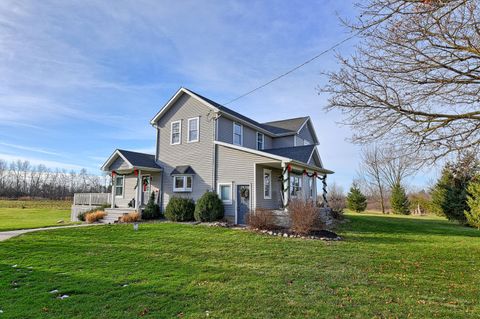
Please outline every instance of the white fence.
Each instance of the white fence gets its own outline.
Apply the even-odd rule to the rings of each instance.
[[[73,201],[73,205],[79,205],[98,206],[106,204],[111,204],[111,194],[109,193],[75,193],[74,196]]]

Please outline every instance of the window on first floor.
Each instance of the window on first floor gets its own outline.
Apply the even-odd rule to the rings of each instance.
[[[115,179],[115,196],[118,197],[123,197],[124,191],[124,176],[116,176]]]
[[[264,199],[271,199],[271,194],[272,188],[271,184],[272,178],[271,170],[265,169],[264,170]]]
[[[193,177],[194,176],[188,175],[177,175],[173,177],[173,191],[176,192],[190,192],[192,191]]]
[[[230,183],[220,183],[218,186],[218,194],[219,198],[223,201],[224,204],[231,204],[232,202],[232,184]]]
[[[292,197],[296,197],[301,194],[302,188],[302,176],[291,176],[290,179],[290,193]]]

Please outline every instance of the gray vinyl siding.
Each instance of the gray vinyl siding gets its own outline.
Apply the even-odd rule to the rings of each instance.
[[[129,167],[128,163],[123,160],[123,158],[117,155],[117,158],[107,169],[111,171],[114,170],[129,169]]]
[[[159,163],[164,170],[163,189],[164,196],[163,201],[163,209],[168,203],[169,199],[173,196],[187,197],[196,200],[206,192],[213,190],[213,159],[214,145],[213,141],[214,127],[214,120],[209,116],[210,108],[188,95],[184,94],[178,100],[157,122],[158,128],[158,155]],[[180,193],[173,192],[173,177],[170,175],[174,168],[180,165],[190,165],[196,173],[193,179],[192,192]],[[188,131],[188,118],[199,117],[199,142],[187,143]],[[175,145],[170,145],[171,122],[181,120],[181,144]]]
[[[234,221],[235,216],[236,196],[236,185],[243,184],[251,185],[251,193],[256,192],[258,202],[257,207],[274,208],[278,208],[278,195],[274,195],[271,200],[264,200],[262,192],[263,186],[262,178],[263,172],[263,166],[257,165],[257,173],[254,170],[255,164],[264,163],[262,164],[271,163],[274,165],[279,165],[279,162],[269,158],[219,145],[217,149],[218,154],[217,169],[217,183],[233,183],[233,196],[231,205],[225,205],[225,217],[230,221]],[[275,192],[273,190],[277,187],[273,177],[272,179],[272,196]],[[257,178],[257,184],[255,187],[255,174],[260,175],[260,179]],[[253,210],[254,200],[253,195],[251,198],[251,207]],[[278,171],[272,169],[272,175]],[[258,194],[258,189],[260,192],[261,197]]]
[[[297,135],[295,135],[295,146],[303,146],[304,144],[304,139],[303,139]]]
[[[218,137],[218,141],[233,144],[233,124],[235,121],[228,118],[222,115],[218,120],[218,131],[217,135]],[[248,148],[257,149],[257,133],[258,131],[248,126],[243,125],[243,146]],[[264,134],[264,142],[265,144],[264,149],[272,148],[272,137]]]
[[[137,182],[137,178],[138,177],[133,174],[127,174],[129,175],[124,175],[125,180],[124,183],[124,189],[123,196],[121,197],[115,197],[115,205],[120,208],[124,208],[128,207],[128,203],[133,199],[135,198],[136,192],[135,185],[136,187]]]
[[[316,152],[314,152],[309,162],[308,163],[309,165],[313,165],[318,167],[322,167],[321,162],[317,155],[316,156]]]
[[[278,209],[282,206],[281,187],[281,180],[282,170],[258,164],[256,171],[257,176],[256,179],[256,207],[261,208],[274,209]],[[271,183],[272,186],[271,193],[272,194],[271,199],[264,199],[264,179],[263,177],[264,169],[270,169],[272,178]]]
[[[310,122],[308,122],[300,131],[298,134],[298,135],[301,139],[306,140],[310,142],[310,144],[314,144],[314,139],[312,134],[312,130],[310,126]]]
[[[294,145],[294,136],[292,135],[289,136],[273,138],[272,148],[278,148],[289,147],[293,147]]]

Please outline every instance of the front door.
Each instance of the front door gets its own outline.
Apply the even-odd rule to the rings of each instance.
[[[250,208],[250,186],[248,185],[237,185],[237,224],[246,224],[246,216],[249,212]]]
[[[144,175],[146,176],[142,176],[142,199],[142,204],[145,205],[147,204],[149,199],[151,195],[151,176],[149,175]]]

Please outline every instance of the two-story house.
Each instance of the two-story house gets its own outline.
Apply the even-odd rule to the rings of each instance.
[[[163,210],[173,196],[189,197],[196,200],[208,191],[215,191],[225,204],[225,218],[231,222],[240,224],[244,223],[246,213],[257,208],[280,209],[285,208],[292,197],[300,196],[317,200],[317,180],[325,177],[333,172],[324,168],[317,148],[318,140],[310,117],[302,117],[264,123],[259,123],[228,108],[185,88],[180,88],[176,93],[151,120],[151,125],[156,129],[156,151],[154,155],[140,153],[117,149],[102,166],[102,170],[110,172],[112,177],[112,207],[124,208],[130,206],[140,211],[147,202],[152,191],[157,194],[156,199]]]

